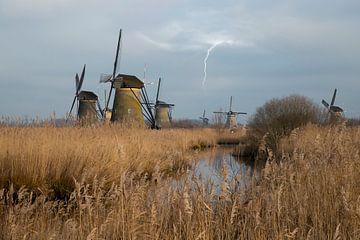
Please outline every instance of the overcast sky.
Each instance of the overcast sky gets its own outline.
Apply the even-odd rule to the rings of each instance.
[[[307,96],[319,104],[322,98],[330,101],[334,88],[338,88],[338,97],[336,103],[344,108],[347,116],[360,116],[359,94],[360,88],[360,0],[274,0],[215,1],[195,0],[106,0],[0,0],[0,115],[21,116],[49,116],[54,110],[58,116],[63,116],[69,110],[75,89],[74,75],[82,69],[83,63],[88,65],[83,89],[96,92],[102,100],[107,85],[99,84],[100,73],[111,73],[119,30],[123,28],[123,33],[120,72],[143,77],[146,64],[146,81],[150,82],[162,77],[163,85],[160,98],[175,105],[174,118],[199,118],[204,108],[208,112],[228,108],[229,97],[234,95],[234,110],[245,111],[251,114],[269,99],[296,93]],[[218,43],[209,55],[207,63],[207,78],[204,84],[204,61],[208,48]],[[154,99],[156,85],[148,85],[148,91]],[[245,122],[248,117],[241,117],[240,122]]]

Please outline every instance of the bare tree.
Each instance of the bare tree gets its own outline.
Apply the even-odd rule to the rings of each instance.
[[[253,139],[257,139],[258,144],[261,140],[265,140],[268,147],[269,147],[274,151],[276,151],[278,146],[279,140],[283,137],[290,134],[292,130],[309,123],[323,123],[326,117],[320,107],[304,96],[296,95],[291,95],[280,99],[276,98],[272,99],[267,102],[261,107],[259,107],[254,115],[250,119],[248,125],[250,129],[250,135]]]
[[[217,129],[221,129],[224,128],[226,120],[226,115],[217,113],[214,113],[212,120],[213,123],[213,127]],[[222,109],[220,108],[219,112],[222,112]]]

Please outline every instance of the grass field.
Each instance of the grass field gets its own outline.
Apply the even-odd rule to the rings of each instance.
[[[164,131],[134,130],[115,127],[95,128],[0,128],[0,172],[1,180],[0,231],[2,239],[360,239],[360,128],[307,126],[303,129],[296,130],[280,143],[283,154],[281,160],[275,160],[271,155],[259,178],[253,178],[246,188],[237,188],[237,182],[244,176],[240,176],[232,182],[223,181],[220,193],[216,193],[211,183],[192,180],[174,188],[164,175],[170,176],[182,173],[181,169],[196,157],[196,152],[192,151],[194,145],[204,146],[215,143],[219,136],[212,130],[170,130]],[[228,173],[224,167],[223,176]]]

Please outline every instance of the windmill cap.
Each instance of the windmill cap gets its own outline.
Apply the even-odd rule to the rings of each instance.
[[[79,94],[78,99],[81,100],[91,100],[96,101],[98,100],[98,96],[92,92],[90,91],[81,91]]]
[[[144,87],[144,82],[143,82],[138,78],[136,76],[123,74],[118,74],[116,78],[115,77],[114,82],[120,83],[121,88],[140,88]]]
[[[343,109],[337,106],[331,106],[330,109],[331,111],[336,112],[343,112]]]
[[[156,105],[159,106],[174,106],[174,104],[169,104],[163,101],[158,101]]]

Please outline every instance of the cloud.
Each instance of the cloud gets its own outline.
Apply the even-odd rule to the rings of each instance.
[[[11,16],[31,15],[34,14],[46,14],[54,11],[62,7],[66,7],[67,6],[73,1],[69,0],[50,0],[52,1],[44,0],[2,0],[0,3],[2,13]]]
[[[174,49],[174,46],[169,43],[163,42],[156,40],[152,39],[151,37],[146,35],[146,34],[138,32],[137,34],[140,39],[157,47],[162,49],[169,50]]]
[[[137,36],[144,41],[164,50],[179,51],[191,51],[206,50],[209,46],[222,44],[223,45],[230,45],[238,47],[254,47],[254,43],[240,38],[234,34],[229,33],[222,31],[212,31],[207,32],[203,30],[197,30],[186,27],[184,23],[180,22],[174,22],[164,26],[158,31],[149,33],[141,32],[137,32]],[[175,26],[175,29],[171,27],[171,26]]]
[[[85,62],[88,66],[85,89],[96,89],[100,73],[111,72],[119,27],[123,28],[123,45],[120,71],[141,75],[144,64],[149,63],[147,78],[156,79],[160,76],[164,77],[166,91],[165,98],[176,104],[175,115],[191,117],[191,113],[198,112],[198,101],[202,103],[201,110],[205,107],[210,110],[215,103],[227,100],[229,95],[234,95],[250,112],[269,98],[296,92],[318,99],[340,84],[346,89],[345,103],[349,103],[348,107],[357,108],[355,102],[360,86],[358,80],[359,75],[360,47],[357,41],[360,37],[360,2],[355,0],[337,1],[333,0],[307,1],[299,0],[261,1],[245,0],[240,2],[235,0],[216,1],[198,0],[155,0],[151,1],[133,0],[110,0],[105,2],[96,0],[0,0],[0,75],[0,89],[8,89],[0,95],[0,114],[32,112],[31,103],[46,113],[56,110],[60,115],[68,110],[67,102],[73,98],[73,76]],[[203,62],[207,49],[221,42],[225,43],[217,47],[208,60],[208,80],[205,91],[201,91],[201,82],[203,78]],[[12,108],[6,102],[16,92],[28,101],[28,105],[14,104]],[[14,74],[18,80],[12,85]],[[18,81],[27,88],[18,87]],[[33,96],[36,89],[37,98]]]

